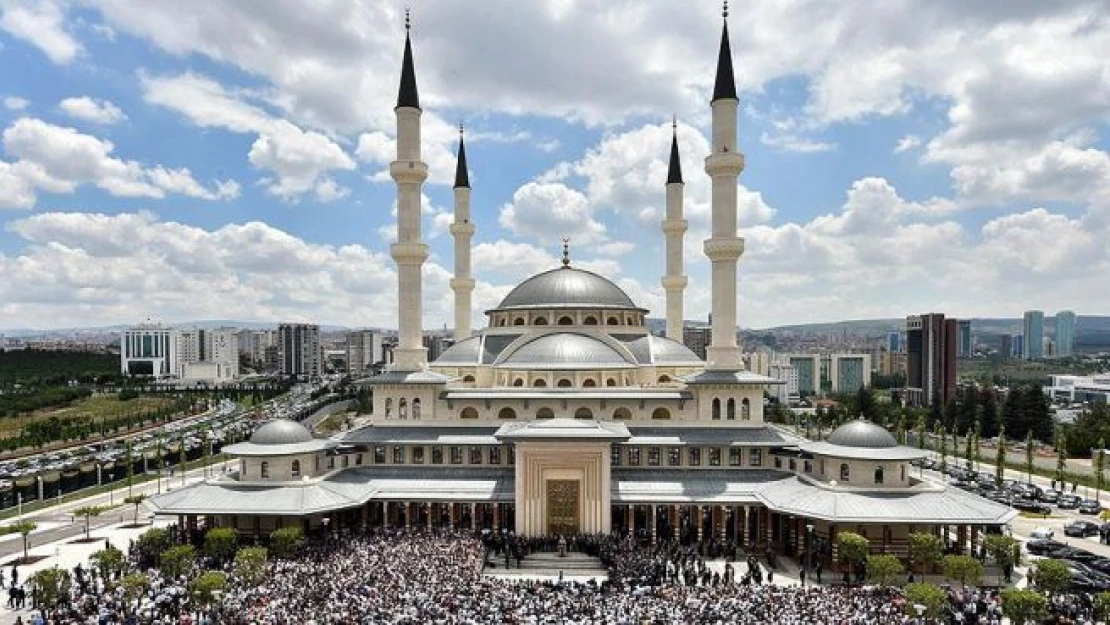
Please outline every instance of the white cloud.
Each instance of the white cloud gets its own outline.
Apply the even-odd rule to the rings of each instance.
[[[4,107],[12,111],[21,111],[25,109],[30,105],[29,101],[24,98],[16,96],[6,96],[3,100]]]
[[[95,123],[108,125],[117,123],[126,119],[126,115],[119,108],[109,101],[105,100],[97,100],[87,96],[64,98],[59,104],[60,109],[71,117]]]
[[[221,182],[212,191],[195,181],[187,168],[172,170],[159,166],[148,168],[136,161],[121,160],[114,155],[115,147],[112,142],[81,133],[72,128],[58,126],[33,118],[20,118],[3,132],[4,153],[17,160],[7,166],[7,176],[19,175],[24,183],[13,186],[18,205],[27,205],[27,189],[37,189],[55,193],[71,193],[81,184],[92,184],[117,197],[136,197],[163,198],[166,192],[177,193],[205,199],[230,199],[237,195],[238,186],[233,183]]]
[[[920,137],[912,134],[908,134],[899,139],[893,151],[896,154],[915,149],[920,146],[922,142]]]
[[[314,191],[320,200],[327,198],[335,199],[345,194],[333,181],[325,177],[326,172],[333,170],[350,170],[355,168],[354,162],[337,144],[321,134],[311,131],[306,132],[286,122],[278,122],[272,130],[259,136],[252,146],[248,158],[251,164],[261,169],[271,171],[277,175],[277,179],[264,179],[263,183],[271,194],[291,201],[308,191]]]
[[[65,14],[59,3],[49,0],[9,0],[0,7],[0,28],[13,36],[24,40],[39,48],[55,64],[67,64],[73,61],[83,48],[65,29]]]
[[[836,144],[827,142],[816,141],[792,134],[772,134],[765,132],[760,135],[760,140],[763,144],[781,151],[787,152],[810,153],[830,151],[836,149]]]
[[[517,189],[511,202],[504,205],[500,212],[499,223],[519,236],[528,236],[546,244],[556,243],[567,236],[577,243],[587,244],[603,240],[607,234],[605,226],[593,218],[586,198],[583,194],[560,183],[543,183],[529,182]]]

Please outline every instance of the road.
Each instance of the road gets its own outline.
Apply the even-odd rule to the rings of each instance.
[[[25,519],[35,521],[45,528],[31,533],[29,542],[30,546],[52,543],[83,535],[85,526],[84,519],[74,517],[73,510],[87,506],[98,505],[121,504],[128,495],[128,487],[124,485],[108,493],[104,493],[24,515]],[[111,525],[132,521],[134,513],[134,506],[124,505],[91,519],[90,526],[92,531]],[[21,538],[0,541],[0,562],[6,563],[14,555],[22,555],[23,545]],[[132,493],[149,495],[158,492],[158,482],[148,482],[133,486]],[[182,480],[179,473],[170,478],[163,478],[161,486],[162,490],[182,487]],[[186,472],[185,483],[190,484],[202,480],[207,469],[199,468]],[[223,462],[207,468],[208,472],[221,471],[224,466],[232,469],[234,462]],[[139,513],[140,521],[147,516],[144,507],[140,506]]]

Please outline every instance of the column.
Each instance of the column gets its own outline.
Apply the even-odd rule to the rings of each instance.
[[[478,504],[472,502],[469,504],[470,508],[470,529],[473,531],[477,529],[477,512]]]
[[[494,503],[493,515],[494,531],[500,531],[501,523],[501,507],[499,503]]]
[[[678,520],[679,518],[678,505],[671,505],[670,510],[672,525],[672,531],[674,540],[677,541],[680,539],[680,528]]]
[[[426,526],[429,530],[433,528],[433,518],[435,517],[436,509],[437,504],[433,502],[428,502],[423,504],[423,506],[426,510]]]
[[[697,520],[697,539],[700,543],[703,537],[703,529],[704,519],[703,506],[699,505],[695,505],[695,509]]]
[[[746,546],[746,537],[748,533],[748,506],[744,505],[737,508],[736,512],[737,516],[736,521],[737,525],[736,534],[736,540],[738,545]]]
[[[657,541],[657,507],[654,503],[650,506],[651,514],[650,522],[651,536],[651,541],[652,545],[655,545]]]
[[[447,504],[449,507],[449,519],[450,529],[453,530],[455,529],[455,510],[456,504],[452,502],[452,503]]]
[[[412,520],[412,515],[413,507],[411,502],[404,502],[405,518],[405,528],[407,532],[411,528]]]
[[[625,521],[627,534],[631,537],[635,536],[635,516],[634,505],[626,505]]]

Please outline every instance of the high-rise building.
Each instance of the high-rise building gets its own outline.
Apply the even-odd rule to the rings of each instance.
[[[900,332],[896,331],[892,331],[887,334],[886,350],[891,353],[895,353],[903,351],[902,336]]]
[[[972,347],[971,324],[971,320],[958,320],[958,335],[957,348],[959,357],[968,357],[972,356]]]
[[[322,371],[321,364],[320,335],[319,325],[299,323],[281,323],[278,329],[278,349],[279,371],[282,375],[306,378],[315,378],[320,376]]]
[[[120,348],[121,364],[121,373],[128,375],[149,375],[157,378],[178,375],[178,333],[174,328],[150,322],[122,331]]]
[[[1026,359],[1035,359],[1044,357],[1043,349],[1044,327],[1043,329],[1044,316],[1043,311],[1037,310],[1031,310],[1025,312],[1023,316],[1023,336],[1024,336],[1022,357]]]
[[[1009,358],[1013,356],[1013,335],[1009,334],[1002,334],[1000,337],[1000,343],[998,352],[1001,357],[1005,358]]]
[[[237,330],[233,328],[219,328],[205,332],[204,336],[205,354],[205,361],[215,363],[219,365],[220,376],[224,378],[237,378],[240,373],[240,356],[239,335]]]
[[[941,312],[907,317],[907,380],[906,384],[907,400],[911,405],[931,405],[935,399],[945,403],[955,396],[957,380],[957,342],[959,330],[958,320],[946,318]]]
[[[1018,335],[1013,335],[1012,340],[1012,349],[1011,357],[1018,358],[1023,358],[1025,350],[1024,347],[1025,337],[1019,333]]]
[[[440,334],[425,334],[422,340],[422,344],[427,351],[428,360],[435,360],[449,347],[454,343],[448,337]]]
[[[683,344],[697,355],[701,359],[706,359],[706,348],[711,342],[712,332],[711,327],[697,327],[685,326],[683,329]]]
[[[1055,355],[1058,357],[1066,357],[1073,354],[1075,342],[1077,321],[1076,314],[1072,311],[1060,311],[1055,316],[1055,338],[1056,350]]]
[[[362,375],[366,373],[377,363],[384,361],[382,346],[382,337],[380,333],[369,330],[360,330],[347,333],[346,338],[346,349],[347,373],[351,375]]]

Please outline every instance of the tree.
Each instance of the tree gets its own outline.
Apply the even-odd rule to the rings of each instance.
[[[103,506],[92,505],[79,508],[72,511],[73,515],[84,519],[85,529],[85,538],[86,542],[90,541],[91,519],[100,516],[107,508]]]
[[[871,388],[861,386],[858,390],[856,396],[856,407],[861,417],[869,421],[874,422],[878,422],[878,409],[873,390]]]
[[[1070,569],[1066,563],[1060,560],[1047,558],[1038,560],[1033,564],[1033,577],[1037,588],[1047,593],[1059,593],[1067,591],[1070,586],[1072,574]]]
[[[226,574],[222,572],[209,570],[201,574],[189,583],[189,591],[192,596],[195,597],[200,605],[205,606],[211,605],[216,598],[218,593],[222,593],[226,590],[228,583]]]
[[[1103,489],[1106,458],[1105,455],[1105,446],[1104,439],[1100,438],[1098,449],[1095,456],[1096,500],[1100,500],[1101,492]]]
[[[1016,559],[1020,556],[1019,541],[1010,536],[998,534],[988,534],[985,539],[984,546],[987,553],[998,567],[1002,569],[1005,579],[1009,581],[1013,568],[1020,562]]]
[[[206,555],[215,559],[222,563],[229,561],[235,555],[238,537],[236,532],[233,528],[215,527],[208,530],[205,535],[204,551]]]
[[[68,569],[55,567],[50,567],[38,571],[31,575],[29,581],[37,592],[39,604],[54,608],[60,601],[69,597],[71,584],[71,576]]]
[[[1001,487],[1003,480],[1006,457],[1006,438],[1005,434],[1004,423],[1000,421],[1000,425],[996,455],[995,477],[997,486]]]
[[[126,563],[126,559],[122,551],[112,546],[109,546],[104,549],[94,552],[90,557],[90,562],[99,570],[102,579],[108,580],[111,575],[117,575],[123,571]]]
[[[1029,430],[1026,435],[1025,442],[1025,454],[1027,478],[1027,483],[1031,484],[1034,468],[1034,452],[1033,435],[1032,430]]]
[[[139,536],[136,542],[136,550],[139,556],[141,566],[146,567],[157,565],[161,554],[172,546],[172,539],[168,530],[164,528],[152,528]]]
[[[144,594],[149,586],[149,580],[145,574],[137,572],[125,575],[122,581],[122,585],[125,595],[129,600],[136,601]]]
[[[972,431],[969,429],[964,432],[965,440],[964,457],[967,467],[970,468],[973,466],[974,455],[973,450],[974,439],[973,438]]]
[[[1028,623],[1039,623],[1049,616],[1047,598],[1036,590],[1012,588],[1006,588],[1001,591],[1001,608],[1004,616],[1008,618],[1015,625],[1024,625]]]
[[[1110,592],[1104,592],[1097,593],[1093,598],[1095,617],[1099,622],[1105,622],[1110,621]]]
[[[1000,421],[1000,435],[1004,433],[1011,438],[1016,438],[1023,432],[1028,430],[1028,423],[1025,417],[1023,391],[1021,387],[1015,387],[1010,388],[1003,403]]]
[[[133,440],[129,437],[126,442],[125,461],[127,465],[127,475],[128,497],[129,499],[132,495],[132,490],[134,478]]]
[[[917,442],[919,450],[924,451],[926,445],[925,436],[926,424],[923,416],[918,419],[916,427]]]
[[[899,445],[906,445],[907,441],[906,420],[905,415],[903,414],[899,416],[897,423],[897,441]]]
[[[917,567],[923,579],[928,570],[940,562],[944,551],[944,544],[940,537],[930,533],[920,532],[915,532],[908,535],[908,546],[909,558],[911,565]]]
[[[270,534],[270,551],[275,557],[282,558],[291,557],[296,554],[304,543],[304,534],[300,527],[294,526],[289,526],[276,529]]]
[[[1054,477],[1054,481],[1059,483],[1058,489],[1063,490],[1063,485],[1066,481],[1067,441],[1067,436],[1066,432],[1062,427],[1058,427],[1056,431],[1055,443],[1057,458],[1056,469]]]
[[[864,537],[856,533],[847,531],[844,531],[837,534],[839,560],[847,564],[850,583],[853,578],[854,568],[858,565],[863,563],[868,556],[869,548],[869,541]]]
[[[904,568],[901,562],[897,557],[887,554],[867,556],[867,572],[869,580],[881,586],[891,586],[900,575],[904,572]]]
[[[976,418],[974,426],[973,459],[975,471],[978,471],[981,463],[981,445],[982,423],[981,418]]]
[[[972,556],[962,555],[946,555],[943,560],[944,575],[948,579],[959,582],[962,587],[979,584],[983,576],[984,568],[981,562]]]
[[[937,585],[929,583],[909,583],[904,590],[904,595],[906,600],[904,608],[908,616],[915,617],[919,615],[930,620],[938,620],[944,617],[948,608],[949,601],[947,593]]]
[[[940,455],[939,471],[945,474],[947,467],[947,457],[948,453],[947,446],[947,433],[943,425],[938,422],[934,429],[934,433],[938,450]]]
[[[134,525],[138,527],[138,519],[139,507],[146,500],[146,495],[139,494],[137,495],[130,496],[124,499],[124,504],[134,505]]]
[[[29,520],[21,520],[14,523],[9,526],[12,532],[18,533],[21,535],[23,546],[23,560],[26,561],[28,559],[29,535],[37,529],[37,523]]]
[[[191,545],[186,544],[172,546],[161,553],[159,560],[159,568],[166,577],[172,579],[178,578],[185,575],[191,570],[194,565],[196,556],[196,549]]]
[[[263,547],[244,547],[237,552],[234,561],[234,575],[249,586],[256,586],[265,580],[268,557],[268,550]]]
[[[998,410],[994,392],[987,388],[984,392],[980,393],[980,411],[982,422],[982,435],[991,438],[997,436],[1000,431],[998,420]]]

